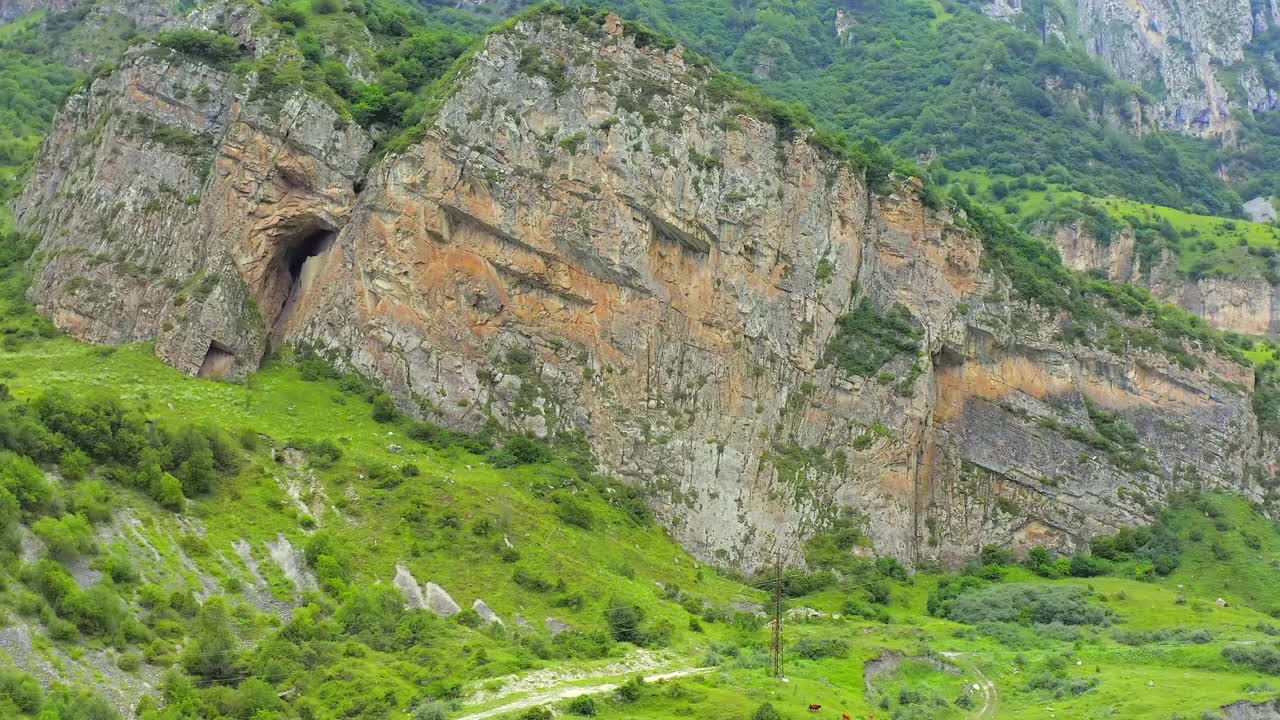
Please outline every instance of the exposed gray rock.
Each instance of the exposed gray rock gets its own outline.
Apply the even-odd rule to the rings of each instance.
[[[482,600],[477,598],[473,603],[472,607],[486,623],[491,624],[495,623],[501,625],[505,625],[501,618]]]
[[[302,553],[295,549],[289,539],[280,533],[275,541],[270,541],[266,543],[271,559],[279,568],[285,576],[295,587],[299,593],[317,589],[318,583],[306,564]]]
[[[366,133],[322,102],[301,93],[271,101],[252,99],[253,82],[241,83],[230,74],[147,43],[130,49],[114,72],[101,77],[68,100],[49,139],[47,161],[33,175],[15,210],[23,226],[42,234],[48,253],[32,286],[31,298],[60,326],[78,338],[109,344],[153,339],[158,355],[188,373],[238,375],[257,367],[273,331],[286,325],[296,291],[315,273],[315,262],[295,279],[289,270],[299,253],[324,253],[324,237],[345,223],[363,157],[372,146]],[[248,47],[255,47],[252,17],[242,17],[233,10],[230,27]],[[188,21],[197,26],[207,18],[197,12]],[[220,10],[208,19],[228,20]]]
[[[548,630],[553,637],[562,633],[573,629],[572,626],[554,617],[546,617],[545,623]]]
[[[1224,720],[1280,720],[1280,700],[1261,702],[1254,702],[1243,700],[1220,708]]]
[[[1274,59],[1259,52],[1250,53],[1252,43],[1270,28],[1280,26],[1280,13],[1275,2],[1244,0],[1197,0],[1191,3],[1174,0],[1077,0],[1065,12],[1048,4],[1040,6],[1043,24],[1040,30],[1043,38],[1068,31],[1091,53],[1101,58],[1121,78],[1147,88],[1160,88],[1155,94],[1156,113],[1162,126],[1198,135],[1228,135],[1237,128],[1232,112],[1270,112],[1280,107],[1276,90],[1265,83],[1263,74],[1273,76],[1279,67]],[[1012,19],[1023,15],[1023,3],[1019,0],[986,0],[982,10],[993,17]]]
[[[446,617],[450,617],[460,612],[461,608],[442,587],[432,582],[425,584],[426,607],[437,614]]]
[[[410,609],[428,609],[429,605],[427,598],[417,580],[403,564],[397,564],[393,583],[405,598],[406,607]]]
[[[1177,258],[1163,249],[1158,260],[1149,267],[1144,266],[1138,254],[1133,230],[1127,226],[1109,242],[1101,242],[1090,233],[1082,221],[1073,224],[1046,230],[1060,250],[1067,266],[1080,271],[1101,271],[1114,281],[1146,287],[1161,300],[1182,306],[1219,328],[1250,335],[1271,335],[1280,333],[1280,286],[1273,285],[1261,275],[1244,275],[1233,277],[1208,276],[1192,279],[1177,272]]]
[[[1008,279],[991,271],[964,217],[926,207],[914,182],[898,177],[887,195],[871,191],[861,174],[808,141],[717,103],[706,90],[707,69],[685,63],[680,49],[640,48],[612,22],[595,38],[541,16],[487,38],[465,78],[418,143],[377,163],[354,193],[368,139],[317,100],[296,94],[272,117],[223,72],[151,48],[132,51],[116,70],[69,100],[17,206],[20,225],[45,236],[32,297],[55,321],[79,337],[114,343],[153,337],[163,358],[196,373],[213,351],[236,354],[238,370],[255,367],[268,338],[309,343],[383,383],[406,410],[436,397],[442,423],[476,430],[491,416],[511,428],[537,434],[579,429],[588,436],[604,471],[643,490],[660,521],[701,560],[754,569],[774,560],[777,547],[798,548],[842,510],[861,518],[877,553],[912,561],[961,562],[984,544],[1073,552],[1094,534],[1148,521],[1169,493],[1194,481],[1264,499],[1262,482],[1280,469],[1250,407],[1251,370],[1212,356],[1194,371],[1155,353],[1064,342],[1063,318],[1010,298]],[[863,304],[904,307],[921,329],[918,348],[890,359],[870,377],[850,377],[823,357],[841,316]],[[1078,440],[1092,430],[1090,407],[1115,412],[1134,427],[1144,465],[1122,464]],[[201,139],[194,158],[155,143],[132,118],[138,114]],[[1251,313],[1228,288],[1197,288],[1206,316]],[[520,69],[530,47],[565,67],[565,89]],[[306,261],[295,283],[279,270],[292,251],[313,242],[328,249]],[[161,272],[151,278],[101,259],[119,252]],[[205,100],[162,101],[198,81],[212,89]],[[200,202],[170,201],[161,183]],[[638,86],[664,89],[637,100]]]
[[[1277,211],[1272,197],[1268,196],[1260,196],[1254,198],[1243,205],[1243,209],[1250,220],[1260,223],[1273,223],[1277,218]]]

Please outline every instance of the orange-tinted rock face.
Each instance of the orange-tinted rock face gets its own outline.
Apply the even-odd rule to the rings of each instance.
[[[1135,253],[1135,240],[1132,230],[1126,227],[1110,244],[1098,241],[1079,223],[1054,229],[1053,237],[1066,265],[1078,271],[1099,271],[1112,280],[1148,288],[1160,299],[1181,306],[1202,317],[1214,327],[1243,334],[1260,336],[1280,334],[1280,286],[1273,285],[1261,275],[1234,277],[1205,277],[1193,279],[1178,273],[1176,256],[1163,249],[1151,267],[1144,267]]]
[[[158,338],[158,353],[190,372],[251,370],[268,342],[307,342],[385,383],[403,406],[455,427],[479,427],[490,419],[538,435],[583,431],[605,470],[643,489],[673,534],[702,558],[752,568],[777,556],[799,560],[807,538],[840,512],[859,516],[879,552],[910,560],[966,558],[986,543],[1074,546],[1090,533],[1143,520],[1189,466],[1210,484],[1234,483],[1258,497],[1262,490],[1243,476],[1262,456],[1247,395],[1249,371],[1226,363],[1210,371],[1184,371],[1160,357],[1123,357],[1062,343],[1058,319],[1009,298],[1006,280],[982,265],[982,245],[956,216],[924,207],[909,181],[889,196],[869,192],[861,173],[710,96],[705,68],[688,66],[680,53],[638,48],[613,22],[590,38],[543,17],[491,38],[420,143],[375,165],[354,189],[367,139],[298,95],[269,123],[229,89],[209,106],[162,115],[210,140],[206,178],[190,160],[165,151],[151,170],[72,140],[95,117],[82,104],[109,103],[118,115],[139,106],[124,88],[161,88],[169,72],[143,56],[111,78],[100,99],[74,98],[20,208],[24,224],[45,231],[45,250],[58,251],[37,282],[35,298],[59,323],[91,341]],[[171,282],[133,281],[117,269],[92,270],[106,300],[87,300],[68,287],[70,274],[103,267],[78,259],[94,244],[75,232],[103,222],[106,200],[66,199],[83,172],[108,177],[132,229],[110,242],[163,268]],[[840,317],[865,304],[885,311],[900,304],[921,334],[915,351],[897,352],[867,377],[850,377],[826,356]],[[1098,449],[1091,415],[1115,411],[1132,424],[1139,447]],[[171,203],[149,220],[143,204],[170,169],[197,203]],[[534,48],[546,63],[564,62],[564,85],[519,69]],[[125,153],[158,150],[107,121]],[[136,292],[155,309],[130,316],[123,308]]]

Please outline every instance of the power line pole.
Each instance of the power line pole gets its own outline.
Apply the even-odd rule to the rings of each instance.
[[[780,559],[775,559],[775,574],[773,586],[773,610],[771,656],[771,673],[773,677],[783,678],[782,655],[783,651],[782,630],[783,580],[782,565]]]

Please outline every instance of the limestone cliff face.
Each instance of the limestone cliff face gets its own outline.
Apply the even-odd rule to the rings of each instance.
[[[1043,13],[1046,26],[1062,27],[1082,41],[1087,50],[1107,63],[1122,78],[1143,86],[1156,96],[1159,119],[1165,127],[1203,135],[1219,135],[1233,131],[1232,111],[1237,109],[1255,112],[1273,111],[1280,107],[1277,90],[1263,79],[1274,75],[1275,61],[1248,52],[1255,39],[1280,24],[1280,10],[1272,0],[1199,0],[1190,3],[1171,0],[1064,0],[1057,6],[1047,3]],[[1025,11],[1019,0],[991,0],[983,9],[994,17],[1016,18]]]
[[[21,222],[45,237],[34,298],[57,322],[83,338],[110,343],[156,337],[158,353],[185,370],[253,367],[268,338],[309,344],[384,382],[404,407],[457,427],[478,427],[489,417],[538,435],[578,429],[589,437],[605,470],[643,488],[674,535],[702,558],[753,569],[779,555],[798,561],[805,541],[838,511],[859,514],[879,551],[911,561],[959,561],[987,543],[1074,548],[1092,534],[1148,519],[1169,491],[1195,479],[1265,499],[1263,484],[1279,470],[1250,409],[1251,371],[1215,360],[1195,372],[1137,351],[1119,355],[1063,343],[1059,318],[1011,299],[1003,276],[984,269],[982,244],[959,217],[926,208],[909,181],[887,196],[870,192],[861,175],[805,141],[742,113],[707,87],[709,69],[685,62],[680,52],[637,47],[614,21],[588,36],[543,16],[491,37],[419,143],[374,165],[354,191],[367,140],[300,95],[273,117],[213,73],[199,76],[214,90],[202,104],[176,100],[167,83],[215,71],[144,49],[68,106],[19,207]],[[845,312],[900,305],[919,329],[917,350],[898,353],[869,377],[849,376],[824,353]],[[206,139],[210,171],[113,123],[138,112]],[[1116,412],[1135,428],[1133,447],[1102,449],[1093,424],[1099,412]],[[81,135],[101,117],[124,159]],[[163,211],[146,213],[142,197],[162,197]],[[176,203],[156,192],[162,181],[178,190]],[[159,271],[134,277],[130,263]]]
[[[0,23],[7,23],[29,13],[43,9],[54,11],[61,11],[73,5],[70,0],[0,0]]]
[[[1216,277],[1188,278],[1178,273],[1176,258],[1166,251],[1148,268],[1135,253],[1135,240],[1131,229],[1127,227],[1109,243],[1098,242],[1080,223],[1057,228],[1052,234],[1066,265],[1078,271],[1099,271],[1112,280],[1146,287],[1164,301],[1177,304],[1202,317],[1217,328],[1255,336],[1280,334],[1280,286],[1273,285],[1260,275],[1234,278]]]
[[[19,223],[44,238],[31,296],[39,308],[74,336],[93,342],[156,341],[158,352],[181,370],[233,374],[256,368],[305,256],[344,221],[354,197],[359,164],[371,145],[364,133],[321,103],[300,93],[272,101],[251,99],[252,78],[246,88],[225,72],[161,48],[142,46],[131,50],[115,71],[69,99],[43,149],[27,189],[15,207]],[[196,22],[225,23],[251,48],[251,16],[245,9],[197,14]]]

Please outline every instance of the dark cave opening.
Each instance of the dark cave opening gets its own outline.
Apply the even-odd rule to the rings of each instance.
[[[321,257],[331,249],[337,234],[336,230],[328,227],[319,227],[303,233],[297,240],[285,244],[277,260],[280,275],[279,286],[287,288],[283,295],[280,306],[273,323],[273,339],[282,335],[299,301],[307,293],[320,264],[315,260]]]
[[[197,373],[197,377],[207,378],[224,379],[233,374],[235,367],[236,357],[232,351],[217,341],[212,341],[207,350],[205,356]]]

